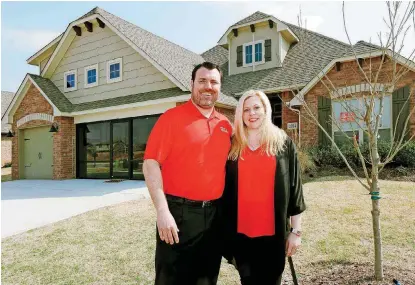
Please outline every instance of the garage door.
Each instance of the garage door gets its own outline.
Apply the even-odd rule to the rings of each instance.
[[[50,127],[40,127],[36,128],[25,129],[23,132],[23,164],[22,168],[23,178],[28,179],[52,179],[53,175],[53,133],[49,132]]]

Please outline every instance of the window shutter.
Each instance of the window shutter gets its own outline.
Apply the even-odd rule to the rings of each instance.
[[[265,62],[271,61],[272,60],[271,53],[271,39],[267,39],[266,41],[265,39]]]
[[[332,132],[332,122],[330,117],[332,112],[331,107],[331,99],[322,96],[318,96],[318,121],[322,126],[328,133],[330,136]],[[330,145],[331,142],[320,128],[318,128],[318,141],[319,145]]]
[[[236,60],[237,67],[239,67],[243,65],[243,47],[241,46],[237,46],[237,62]]]

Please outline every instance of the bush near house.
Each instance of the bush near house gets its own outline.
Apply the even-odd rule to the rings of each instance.
[[[322,146],[310,148],[307,151],[314,161],[319,166],[331,166],[339,168],[343,168],[347,166],[336,149],[329,146]],[[415,141],[411,141],[397,154],[395,158],[390,164],[392,166],[415,167]],[[339,147],[343,154],[354,169],[361,166],[360,160],[356,151],[351,143],[344,143]],[[390,141],[378,141],[378,148],[381,161],[386,157],[390,149]],[[370,165],[369,161],[369,146],[366,144],[360,148],[368,166]]]

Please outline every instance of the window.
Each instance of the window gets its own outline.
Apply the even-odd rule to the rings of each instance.
[[[245,63],[247,64],[251,64],[252,62],[252,45],[248,45],[246,46],[245,47]]]
[[[98,85],[98,64],[97,64],[85,68],[85,73],[84,71],[85,76],[84,80],[85,84],[85,88],[93,87]]]
[[[77,72],[76,70],[72,70],[64,73],[64,91],[67,92],[77,90]]]
[[[262,60],[262,44],[260,43],[256,43],[255,46],[255,62],[261,62]]]
[[[365,142],[365,133],[360,128],[360,126],[366,129],[366,124],[361,120],[357,119],[363,115],[366,108],[362,97],[358,99],[353,99],[342,101],[333,101],[333,114],[337,124],[333,122],[334,137],[336,142],[342,143],[342,141],[345,137],[342,130],[349,136],[353,136],[355,132],[360,143]],[[379,126],[379,135],[381,140],[390,140],[391,129],[392,125],[392,116],[391,96],[385,96],[383,100],[383,112]],[[376,116],[380,111],[380,103],[379,99],[376,99],[373,117],[371,121],[374,125]],[[337,126],[338,125],[341,126],[342,132]]]
[[[244,50],[243,48],[244,54],[244,61],[243,65],[246,66],[250,66],[264,63],[264,56],[263,52],[264,48],[264,40],[259,40],[261,41],[252,42],[245,44],[244,45]]]
[[[122,58],[117,58],[119,59],[110,60],[112,61],[107,62],[107,83],[109,83],[118,82],[122,80]]]

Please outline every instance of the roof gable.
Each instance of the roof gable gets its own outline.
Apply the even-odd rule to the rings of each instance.
[[[79,25],[88,20],[98,18],[117,34],[152,64],[183,91],[187,91],[191,90],[190,85],[191,73],[195,65],[204,62],[203,57],[186,49],[157,36],[102,9],[96,7],[85,15],[68,25],[63,37],[48,63],[46,67],[42,72],[42,76],[49,77],[51,74],[50,66],[53,61],[66,40],[71,41],[71,37],[75,37],[72,26]]]
[[[270,21],[274,22],[277,26],[277,31],[285,31],[287,37],[289,37],[291,43],[298,42],[299,40],[296,34],[283,22],[271,15],[266,14],[258,11],[253,14],[241,20],[229,27],[219,40],[217,45],[227,46],[227,37],[230,32],[235,29],[246,26],[249,24],[254,24],[266,21]]]

